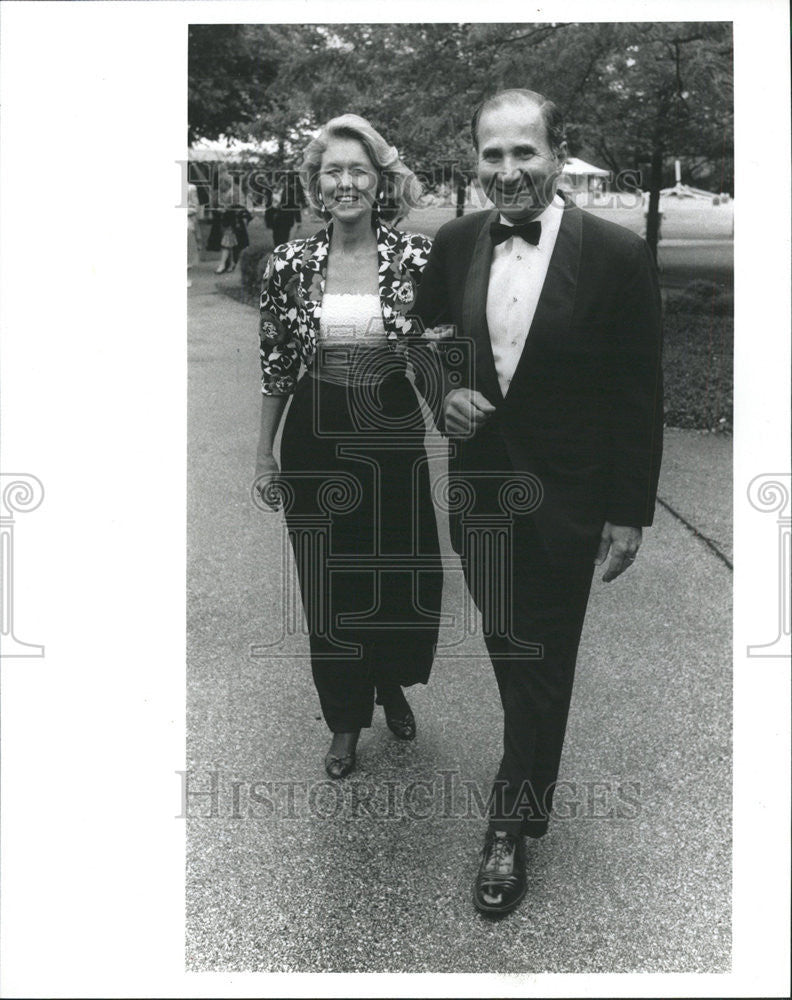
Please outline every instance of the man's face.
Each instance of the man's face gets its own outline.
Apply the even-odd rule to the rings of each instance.
[[[565,144],[555,151],[549,146],[544,122],[538,107],[526,100],[486,110],[481,116],[478,125],[478,177],[486,194],[505,217],[515,222],[533,219],[552,201],[566,153]]]

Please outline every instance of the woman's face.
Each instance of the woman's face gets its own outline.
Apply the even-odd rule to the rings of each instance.
[[[378,174],[361,142],[352,138],[332,137],[321,159],[319,178],[319,190],[323,203],[334,219],[346,223],[353,222],[364,216],[368,217],[376,198]]]

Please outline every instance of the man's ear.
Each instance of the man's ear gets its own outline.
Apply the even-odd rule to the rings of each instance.
[[[568,157],[568,149],[567,142],[563,141],[556,149],[555,152],[560,166],[563,167]]]

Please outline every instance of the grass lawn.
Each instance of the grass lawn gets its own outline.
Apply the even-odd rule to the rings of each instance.
[[[662,240],[731,240],[733,236],[733,204],[714,206],[702,201],[665,198],[662,205],[663,211],[661,234]],[[412,209],[400,228],[434,237],[441,226],[455,216],[454,207],[446,205]],[[642,236],[645,228],[643,207],[599,207],[595,205],[584,209],[599,217],[607,219],[625,227]],[[292,239],[310,235],[324,224],[305,210],[303,224],[292,232]],[[263,227],[263,223],[258,219],[250,227]],[[476,206],[470,206],[466,212],[478,210]]]
[[[661,282],[664,286],[682,288],[692,280],[712,280],[727,288],[733,284],[732,205],[711,206],[704,203],[674,202],[666,208],[658,254]],[[418,232],[433,237],[441,226],[455,216],[451,206],[415,209],[402,225],[405,230]],[[585,209],[623,226],[640,235],[644,232],[643,210],[639,208]],[[262,220],[258,217],[249,227],[251,243],[256,246],[271,246],[271,232],[265,228]],[[292,231],[291,239],[313,235],[323,224],[305,212],[303,223]]]

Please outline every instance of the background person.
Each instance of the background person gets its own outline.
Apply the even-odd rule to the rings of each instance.
[[[273,231],[273,239],[275,247],[287,241],[293,227],[301,223],[301,210],[307,204],[298,173],[294,171],[287,171],[280,187],[275,190],[272,195],[272,200],[265,214],[265,222]]]
[[[199,228],[200,204],[197,187],[193,184],[188,184],[187,215],[188,242],[187,253],[187,271],[199,262],[200,256]],[[192,286],[188,273],[188,287]]]
[[[246,225],[252,221],[253,216],[239,198],[233,178],[226,174],[221,181],[220,206],[213,211],[212,225],[207,243],[207,249],[214,252],[220,251],[221,256],[215,272],[219,274],[234,271],[242,251],[250,244]]]

